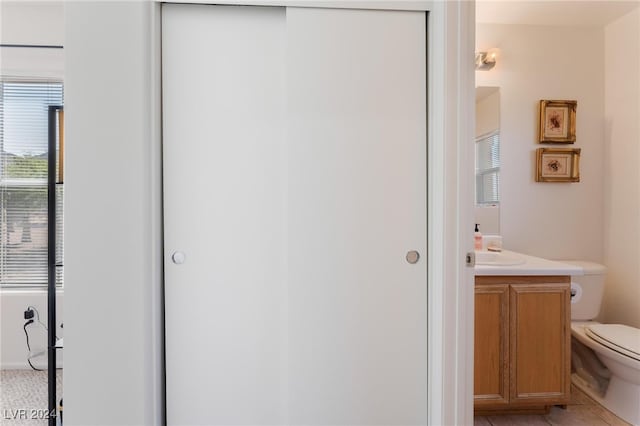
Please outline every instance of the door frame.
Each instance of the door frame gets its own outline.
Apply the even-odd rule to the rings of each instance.
[[[174,0],[170,3],[190,3],[226,5],[273,6],[428,11],[428,157],[427,166],[428,258],[428,341],[430,357],[428,361],[429,380],[428,388],[429,424],[472,424],[473,417],[473,271],[464,264],[465,254],[472,250],[473,174],[473,145],[475,76],[473,63],[475,39],[475,1],[363,0],[216,0]],[[156,20],[156,33],[152,36],[154,45],[160,36],[159,24]],[[154,0],[156,10],[165,1]],[[152,55],[156,67],[160,68],[160,60]],[[160,137],[153,142],[161,145]]]

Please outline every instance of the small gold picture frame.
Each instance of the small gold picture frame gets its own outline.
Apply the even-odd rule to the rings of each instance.
[[[580,182],[580,177],[579,170],[580,148],[540,148],[535,152],[537,153],[536,182]]]
[[[539,143],[563,143],[570,144],[576,142],[576,117],[577,101],[573,100],[540,100],[540,106],[539,129]]]

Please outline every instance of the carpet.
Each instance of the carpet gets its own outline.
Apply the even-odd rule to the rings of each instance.
[[[48,383],[46,371],[23,370],[0,370],[0,426],[45,426],[49,423],[47,419],[48,409]],[[57,369],[56,389],[57,401],[62,397],[62,369]]]

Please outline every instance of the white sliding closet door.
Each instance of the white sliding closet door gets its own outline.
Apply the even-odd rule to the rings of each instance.
[[[163,107],[165,238],[165,289],[167,418],[169,425],[279,424],[285,421],[283,405],[286,401],[286,309],[287,295],[286,205],[285,61],[285,8],[268,8],[164,5],[163,13]],[[177,265],[171,257],[177,252],[184,254],[184,263]]]
[[[426,113],[426,18],[421,12],[299,8],[168,5],[163,6],[163,66],[167,413],[168,425],[292,424],[323,425],[425,424],[427,420]]]
[[[426,121],[425,17],[423,13],[356,10],[288,8],[287,13],[287,61],[289,193],[288,247],[289,251],[289,331],[290,419],[292,424],[379,424],[392,425],[426,423],[427,381],[427,319],[426,258],[410,265],[404,257],[413,249],[426,256]]]

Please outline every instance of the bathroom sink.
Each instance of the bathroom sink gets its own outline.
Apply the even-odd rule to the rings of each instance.
[[[525,258],[514,253],[497,252],[485,251],[475,251],[475,264],[478,265],[503,266],[511,266],[523,264],[525,263]]]

